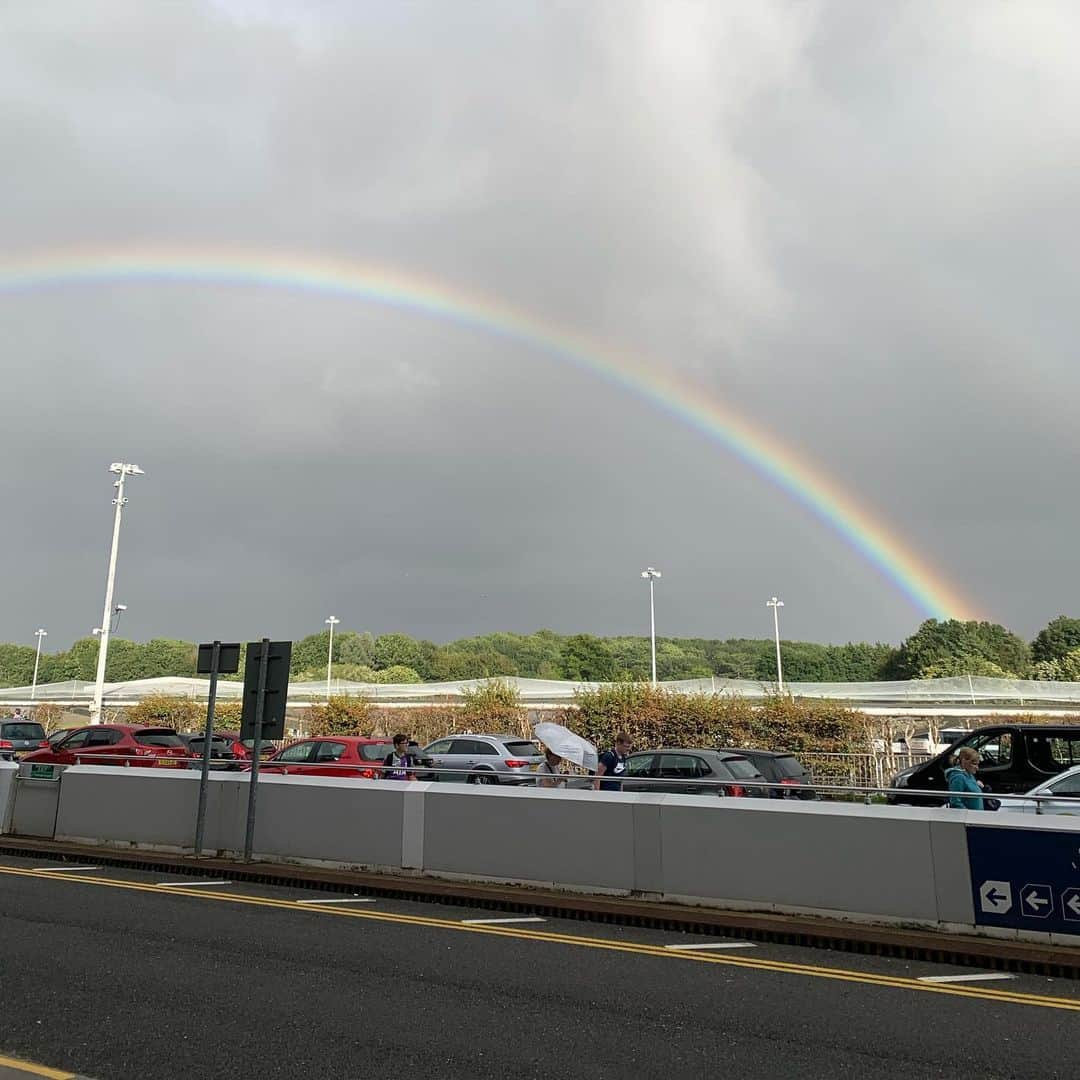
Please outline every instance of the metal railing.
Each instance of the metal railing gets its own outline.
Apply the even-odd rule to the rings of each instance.
[[[807,785],[776,783],[753,778],[739,779],[622,776],[617,779],[607,776],[607,782],[618,782],[621,791],[675,794],[699,794],[713,792],[725,797],[771,798],[773,794],[787,802],[826,801],[880,805],[948,806],[951,794],[965,800],[994,799],[1004,807],[1021,802],[1035,804],[1034,814],[1044,814],[1044,803],[1063,801],[1064,796],[989,792],[978,793],[891,787],[880,784],[840,784],[814,781]],[[403,781],[440,781],[462,783],[491,783],[507,787],[535,787],[577,790],[591,790],[600,778],[584,773],[497,772],[493,770],[459,769],[421,764],[403,769],[378,762],[283,762],[261,759],[259,773],[304,778],[322,772],[361,780],[387,778],[385,774],[407,773]],[[90,753],[75,756],[75,764],[112,764],[124,768],[163,769],[170,772],[202,768],[204,757]],[[251,760],[210,757],[212,771],[228,770],[240,773],[250,771]],[[54,775],[69,766],[53,764]],[[1080,816],[1080,798],[1076,798],[1077,812]]]

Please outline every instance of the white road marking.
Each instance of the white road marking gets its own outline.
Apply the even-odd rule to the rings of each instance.
[[[734,941],[732,942],[710,943],[682,945],[668,945],[664,947],[673,951],[716,950],[744,949],[757,947],[756,943],[743,941]]]
[[[1014,975],[1006,973],[975,973],[969,974],[934,976],[919,977],[918,981],[928,983],[942,983],[1008,980],[1015,979]]]
[[[521,923],[541,923],[547,921],[541,917],[513,917],[511,918],[483,918],[465,919],[461,920],[461,924],[470,925],[508,924]]]
[[[50,872],[83,871],[104,869],[105,868],[93,865],[85,866],[79,866],[64,865],[58,866],[38,868],[38,869]]]
[[[302,905],[324,905],[337,904],[360,903],[375,903],[377,899],[368,897],[346,897],[344,898],[336,898],[299,900],[295,903]]]
[[[156,882],[155,885],[159,887],[172,886],[218,886],[235,884],[230,880],[218,880],[204,881],[196,879],[189,879],[185,880],[167,881]]]

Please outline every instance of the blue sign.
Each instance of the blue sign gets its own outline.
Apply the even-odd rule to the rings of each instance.
[[[966,830],[976,925],[981,925],[1080,935],[1080,832],[1060,832],[968,825]]]

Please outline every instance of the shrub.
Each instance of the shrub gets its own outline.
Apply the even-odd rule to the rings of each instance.
[[[519,691],[514,685],[500,679],[493,679],[482,683],[473,688],[466,687],[462,689],[463,704],[457,711],[456,721],[470,728],[498,732],[530,734],[527,715],[521,704]]]
[[[376,716],[369,701],[363,697],[347,695],[330,696],[326,704],[313,704],[308,711],[307,716],[309,735],[351,735],[366,736],[372,734],[376,725]]]
[[[206,706],[201,702],[185,697],[158,694],[145,698],[129,710],[127,714],[128,722],[139,725],[170,727],[178,731],[196,731],[205,724]]]

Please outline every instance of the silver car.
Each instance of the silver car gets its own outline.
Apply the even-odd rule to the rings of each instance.
[[[433,779],[445,781],[484,784],[520,784],[533,782],[532,772],[544,759],[537,744],[520,736],[475,734],[461,734],[441,738],[424,748],[418,756],[430,768]]]

